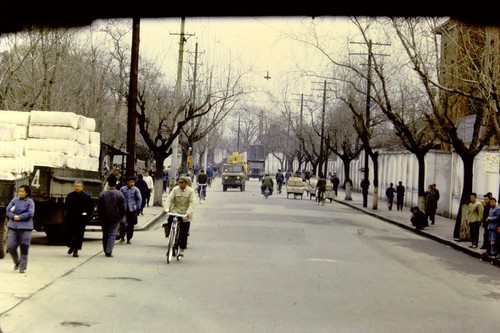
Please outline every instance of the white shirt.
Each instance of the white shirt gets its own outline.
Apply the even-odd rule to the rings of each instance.
[[[150,190],[153,189],[154,185],[152,177],[148,175],[149,176],[144,176],[143,178],[147,185]]]

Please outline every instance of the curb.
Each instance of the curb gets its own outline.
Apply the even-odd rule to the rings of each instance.
[[[141,226],[135,229],[135,231],[144,231],[149,230],[149,228],[153,225],[160,219],[167,214],[163,211],[161,213],[155,216],[149,220]]]
[[[429,238],[442,244],[447,245],[454,249],[462,252],[468,255],[476,258],[482,261],[488,262],[495,266],[500,267],[500,260],[490,257],[481,254],[468,248],[462,246],[457,243],[441,237],[434,235],[422,230],[416,230],[415,228],[378,214],[366,210],[357,206],[351,204],[347,202],[336,199],[333,199],[337,202],[345,205],[369,215],[397,226],[413,232],[422,236]]]

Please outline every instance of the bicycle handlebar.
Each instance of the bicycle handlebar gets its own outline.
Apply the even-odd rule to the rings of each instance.
[[[207,184],[197,184],[197,186],[207,186]]]
[[[167,212],[167,215],[173,216],[180,217],[184,218],[187,217],[187,214],[180,214],[171,212]]]

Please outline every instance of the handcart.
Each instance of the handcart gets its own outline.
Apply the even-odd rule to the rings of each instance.
[[[305,189],[305,185],[301,178],[299,177],[290,177],[288,181],[287,189],[287,198],[289,198],[289,195],[293,195],[294,198],[297,198],[299,195],[302,200]]]

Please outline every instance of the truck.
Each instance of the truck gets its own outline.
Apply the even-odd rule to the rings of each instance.
[[[247,157],[248,169],[247,179],[256,178],[261,181],[265,174],[265,162],[267,155],[264,145],[256,143],[249,145],[247,153]]]
[[[99,161],[101,148],[100,135],[95,129],[95,121],[91,118],[84,117],[71,112],[47,111],[0,111],[0,146],[4,148],[0,150],[0,237],[0,257],[4,257],[7,238],[7,228],[6,207],[12,198],[16,197],[18,187],[23,184],[31,186],[31,197],[35,203],[34,230],[46,233],[48,245],[64,245],[66,232],[64,203],[67,194],[73,191],[74,180],[81,180],[84,185],[84,190],[89,193],[94,203],[94,209],[90,224],[100,226],[100,222],[97,213],[97,203],[99,195],[103,188],[103,183],[99,170]]]
[[[233,152],[227,159],[226,163],[223,163],[221,170],[221,180],[224,192],[226,192],[228,188],[238,188],[242,191],[245,191],[245,184],[247,176],[248,165],[241,155],[237,152]]]

